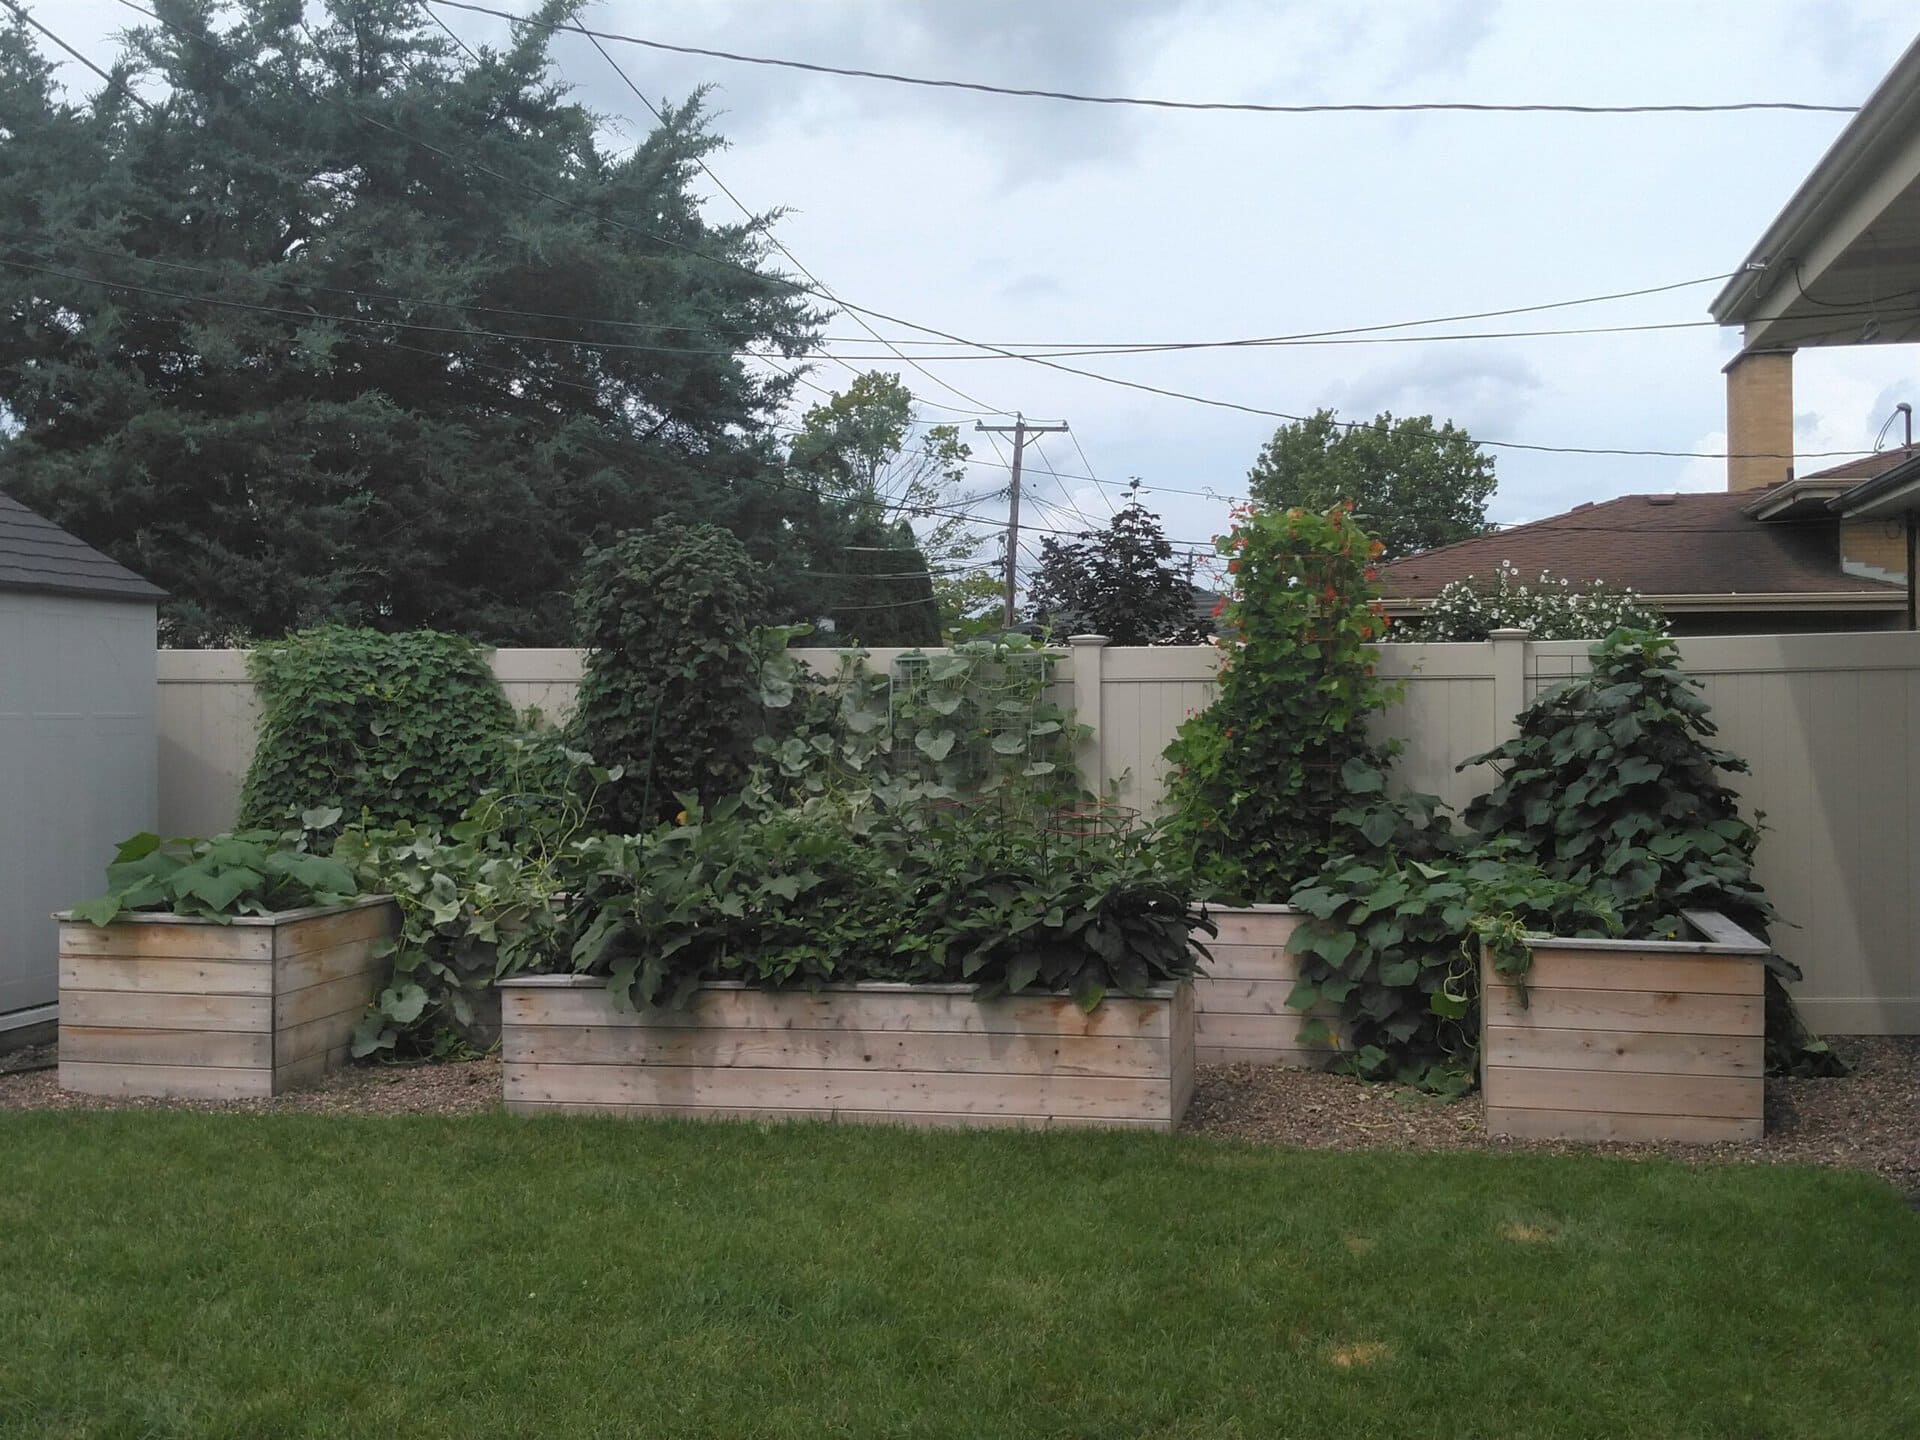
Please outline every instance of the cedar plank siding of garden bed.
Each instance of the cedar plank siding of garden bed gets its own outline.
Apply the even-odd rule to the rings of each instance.
[[[391,969],[391,960],[373,957],[374,944],[398,930],[398,910],[390,899],[375,895],[349,905],[233,918],[230,924],[174,915],[144,914],[101,927],[64,916],[60,918],[59,1085],[80,1093],[210,1099],[265,1098],[310,1081],[345,1062],[353,1028]]]
[[[1482,1070],[1488,1134],[1529,1138],[1630,1141],[1709,1142],[1760,1139],[1763,1133],[1764,1069],[1764,960],[1770,948],[1716,914],[1687,912],[1701,939],[1666,942],[1534,938],[1525,1005],[1482,953],[1481,976],[1483,997]]]
[[[1205,942],[1210,958],[1203,963],[1206,973],[1193,980],[1196,1058],[1200,1064],[1254,1063],[1299,1068],[1322,1068],[1332,1053],[1327,1047],[1303,1047],[1297,1035],[1308,1014],[1289,1008],[1286,1001],[1298,978],[1296,958],[1285,948],[1302,915],[1285,905],[1261,905],[1242,908],[1208,907],[1208,913],[1218,926],[1218,936]],[[1311,1012],[1324,1017],[1335,1013],[1329,1006]]]
[[[1089,1014],[1064,997],[1033,995],[978,1002],[969,987],[869,984],[810,991],[767,991],[720,983],[704,986],[687,1009],[620,1010],[595,976],[530,976],[501,983],[506,1107],[516,1113],[605,1113],[629,1116],[837,1120],[951,1126],[1115,1126],[1172,1130],[1191,1098],[1194,1060],[1191,989],[1183,984],[1137,999],[1111,994]]]

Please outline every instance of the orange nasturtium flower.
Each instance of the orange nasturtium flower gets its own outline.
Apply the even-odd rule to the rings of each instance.
[[[683,809],[676,814],[676,824],[684,826],[688,823],[689,815],[687,810]]]

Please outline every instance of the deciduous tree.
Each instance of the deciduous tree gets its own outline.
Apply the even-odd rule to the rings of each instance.
[[[1247,475],[1252,499],[1275,511],[1296,507],[1323,514],[1344,500],[1353,502],[1355,518],[1382,542],[1388,560],[1488,532],[1486,509],[1496,487],[1493,458],[1452,422],[1436,425],[1431,415],[1399,418],[1385,412],[1360,425],[1339,421],[1334,411],[1322,408],[1309,418],[1279,427]]]

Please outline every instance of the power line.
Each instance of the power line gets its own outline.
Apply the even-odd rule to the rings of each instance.
[[[1362,336],[1383,331],[1566,308],[1661,293],[1729,278],[1719,275],[1639,289],[1494,310],[1292,334],[1195,341],[997,342],[1008,349],[1042,355],[1153,353],[1192,350],[1276,347]],[[649,332],[707,333],[709,327],[494,306],[332,286],[294,277],[256,276],[266,283],[374,302]],[[1642,330],[1718,326],[1710,319],[1660,324],[1452,334],[1393,338],[1426,341],[1634,332]],[[148,256],[132,256],[122,248],[98,246],[64,238],[56,242],[66,247],[113,258],[134,260],[144,265],[232,281],[232,272]],[[953,342],[892,337],[884,341],[890,350],[899,345],[939,345]],[[864,343],[870,336],[819,337],[820,345]],[[970,352],[929,357],[937,360],[999,358]],[[715,354],[723,352],[695,348],[661,347],[662,353]],[[1877,307],[1855,311],[1862,316],[1887,313]],[[823,351],[805,353],[835,360],[843,358]],[[1844,310],[1848,307],[1815,301],[1829,309]],[[848,357],[879,360],[885,356]]]
[[[992,407],[921,366],[889,343],[883,335],[856,312],[849,312],[869,335],[889,349],[894,357],[978,409],[972,412],[981,416],[1009,413]],[[599,38],[589,35],[590,42],[626,85],[661,125],[665,125],[665,117],[606,49]],[[831,290],[777,237],[768,232],[768,239],[817,289],[837,304],[842,304]],[[751,222],[757,220],[753,213],[707,164],[697,152],[693,158],[701,170]],[[844,360],[839,361],[847,369],[853,368]]]
[[[15,0],[0,0],[21,21],[43,35],[75,60],[104,81],[109,86],[120,90],[149,113],[153,112],[153,106],[134,91],[126,82],[103,69],[88,56],[39,21]]]
[[[666,42],[588,28],[574,23],[532,19],[464,0],[432,0],[436,3],[526,24],[665,51],[758,66],[782,68],[921,87],[960,90],[1002,96],[1110,106],[1130,106],[1170,110],[1284,114],[1426,112],[1625,114],[1779,111],[1853,114],[1860,107],[1786,101],[1674,104],[1604,105],[1545,103],[1422,102],[1418,103],[1307,103],[1291,104],[1203,101],[1088,94],[1044,89],[1008,87],[975,81],[933,78],[748,54]]]

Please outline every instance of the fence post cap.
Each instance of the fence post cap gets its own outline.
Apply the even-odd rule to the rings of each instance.
[[[1523,640],[1529,638],[1531,632],[1525,628],[1511,627],[1495,628],[1489,632],[1489,640]]]
[[[1103,646],[1109,643],[1109,637],[1097,634],[1078,634],[1067,637],[1069,644],[1076,646]]]

